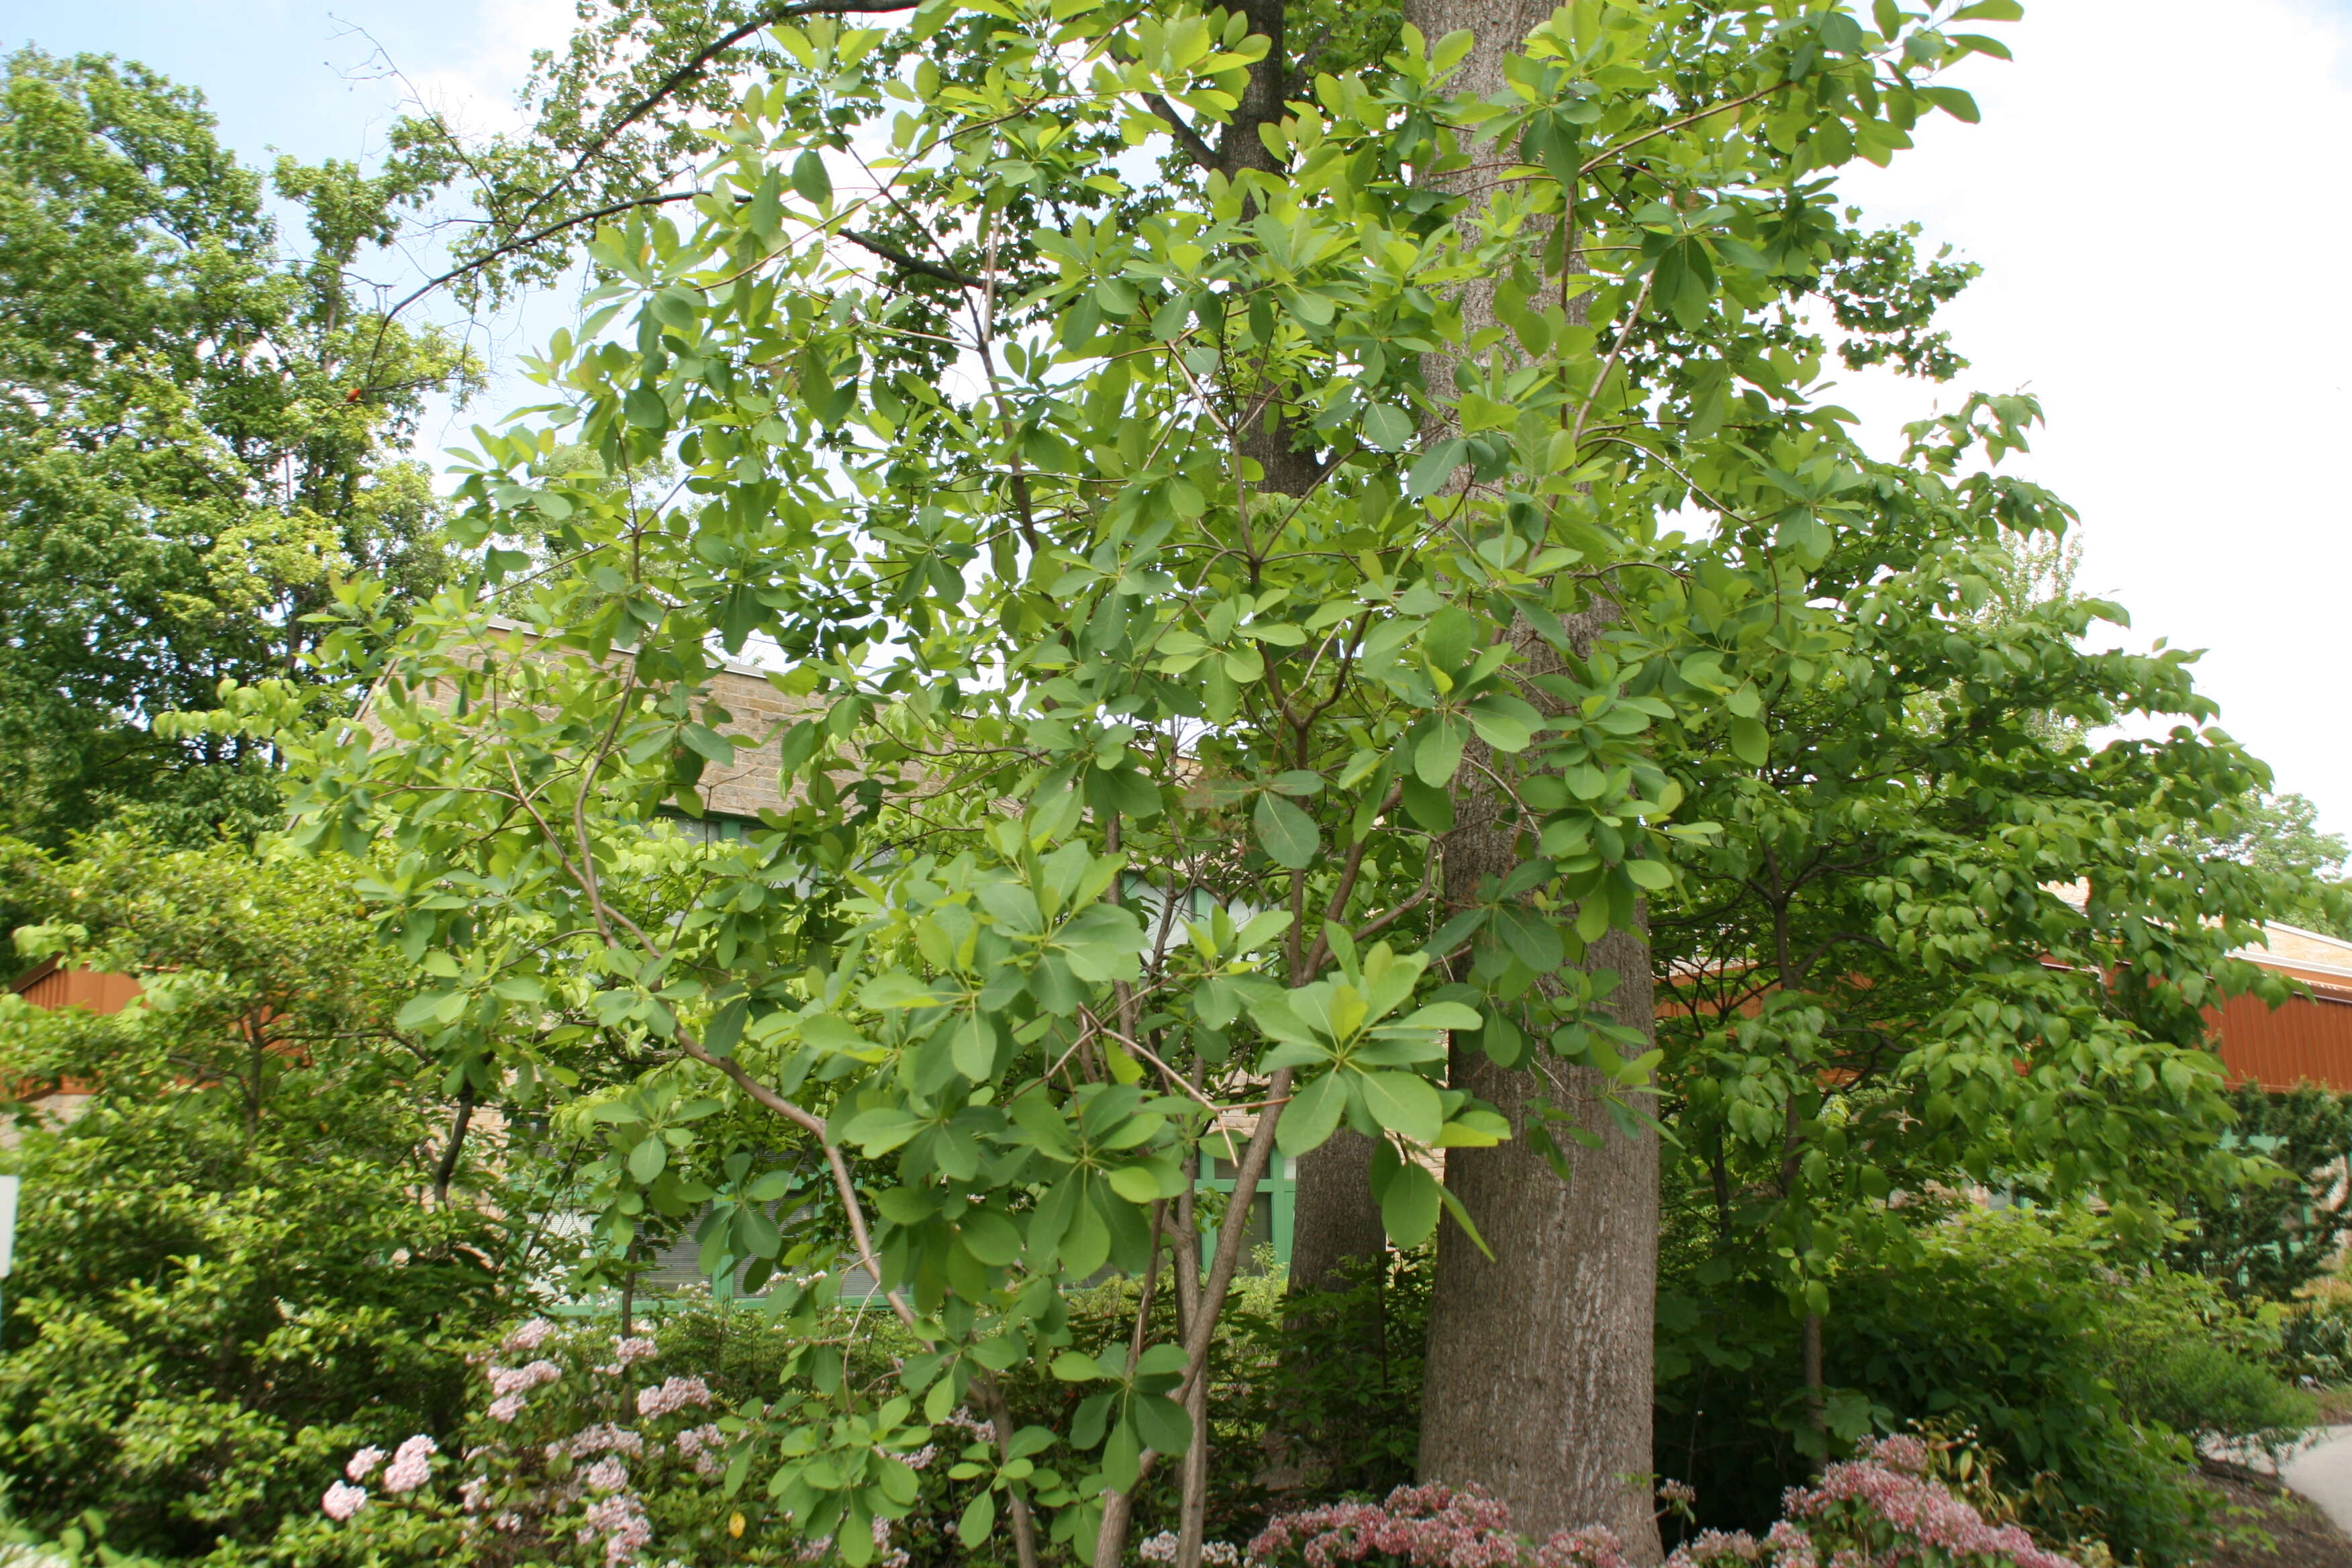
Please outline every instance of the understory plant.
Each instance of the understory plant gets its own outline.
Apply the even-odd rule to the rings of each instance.
[[[0,998],[0,1065],[24,1186],[0,1355],[0,1466],[10,1508],[30,1528],[60,1531],[95,1510],[110,1549],[180,1560],[250,1550],[308,1506],[350,1449],[447,1426],[464,1407],[464,1350],[505,1316],[509,1231],[490,1174],[450,1146],[443,1074],[395,1026],[407,966],[374,941],[350,898],[348,868],[300,857],[272,863],[236,845],[179,851],[119,833],[89,838],[66,857],[11,846],[0,864],[13,902],[37,921],[16,932],[18,956],[129,976],[142,989],[134,1004],[110,1016]]]
[[[2313,1406],[2272,1370],[2278,1330],[2199,1276],[2172,1273],[2105,1215],[2016,1211],[1943,1215],[1928,1210],[1913,1245],[1890,1260],[1857,1252],[1839,1259],[1837,1309],[1824,1337],[1824,1371],[1840,1441],[1906,1431],[1915,1421],[1974,1429],[1974,1444],[2004,1476],[2022,1522],[2045,1541],[2102,1540],[2152,1564],[2189,1562],[2205,1549],[2210,1503],[2193,1481],[2197,1438],[2276,1447],[2291,1444],[2313,1420]],[[1769,1279],[1744,1275],[1701,1252],[1676,1262],[1662,1306],[1659,1468],[1696,1486],[1700,1524],[1758,1531],[1778,1511],[1780,1491],[1804,1479],[1810,1463],[1796,1434],[1807,1422],[1801,1322],[1770,1302]]]
[[[1904,1435],[1860,1441],[1852,1458],[1827,1465],[1812,1485],[1790,1489],[1783,1500],[1784,1516],[1759,1539],[1740,1531],[1702,1531],[1676,1549],[1669,1568],[1818,1568],[1824,1564],[1867,1563],[1882,1568],[2074,1568],[2070,1558],[2043,1548],[2019,1524],[1989,1522],[1971,1504],[1928,1473],[1930,1447],[1915,1436]]]

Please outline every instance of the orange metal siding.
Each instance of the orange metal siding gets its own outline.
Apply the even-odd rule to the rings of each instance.
[[[120,1012],[142,989],[131,976],[117,973],[59,969],[51,964],[16,982],[12,988],[32,1005],[45,1008],[79,1006],[100,1015]]]
[[[2337,1092],[2352,1091],[2352,990],[2314,984],[2312,996],[2292,998],[2274,1010],[2252,995],[2238,995],[2208,1015],[2214,1026],[2218,1050],[2232,1085],[2252,1080],[2272,1090],[2286,1090],[2305,1082]]]

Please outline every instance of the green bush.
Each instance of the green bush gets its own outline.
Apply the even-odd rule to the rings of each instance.
[[[119,836],[91,842],[75,861],[23,854],[9,866],[12,896],[47,917],[26,945],[141,979],[142,1004],[110,1016],[0,1003],[0,1078],[28,1093],[60,1083],[93,1091],[79,1117],[61,1121],[19,1103],[22,1210],[0,1343],[0,1468],[11,1507],[27,1528],[55,1535],[96,1510],[110,1548],[183,1561],[268,1540],[287,1514],[310,1511],[349,1449],[446,1425],[464,1405],[467,1348],[510,1312],[500,1284],[509,1236],[465,1167],[446,1203],[427,1202],[448,1124],[439,1078],[390,1026],[404,994],[334,870],[319,863],[268,864],[235,848],[167,854]]]
[[[2312,1419],[2310,1403],[2283,1385],[2264,1363],[2276,1331],[2229,1302],[2210,1282],[2134,1259],[2097,1220],[2012,1213],[1966,1215],[1924,1227],[1900,1262],[1850,1259],[1837,1276],[1822,1340],[1832,1420],[1844,1436],[1901,1430],[1916,1420],[1975,1430],[2019,1488],[2025,1522],[2050,1540],[2095,1536],[2155,1564],[2185,1562],[2199,1552],[2208,1504],[2190,1482],[2193,1434],[2276,1443]],[[1778,1293],[1757,1279],[1702,1266],[1687,1270],[1663,1308],[1658,1468],[1695,1483],[1703,1523],[1755,1530],[1773,1516],[1781,1490],[1808,1471],[1793,1436],[1804,1416],[1799,1329]]]

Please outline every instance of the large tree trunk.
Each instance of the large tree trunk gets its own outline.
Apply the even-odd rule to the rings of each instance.
[[[1483,1483],[1510,1506],[1517,1527],[1539,1538],[1556,1530],[1597,1524],[1614,1531],[1635,1563],[1655,1563],[1662,1553],[1650,1490],[1658,1157],[1654,1137],[1625,1137],[1603,1104],[1606,1083],[1596,1072],[1549,1058],[1540,1039],[1528,1042],[1533,1061],[1502,1070],[1475,1045],[1455,1047],[1453,1081],[1495,1104],[1511,1121],[1515,1137],[1495,1149],[1449,1151],[1446,1178],[1495,1255],[1490,1261],[1450,1218],[1441,1227],[1423,1409],[1420,1461],[1423,1479]],[[1491,760],[1476,746],[1457,783],[1456,827],[1444,840],[1444,890],[1451,909],[1475,907],[1482,880],[1505,876],[1523,857],[1507,804],[1469,764]],[[1469,28],[1476,42],[1450,86],[1482,97],[1506,89],[1500,63],[1553,8],[1529,0],[1406,0],[1405,17],[1431,39]],[[1587,950],[1584,965],[1620,976],[1606,1006],[1616,1022],[1652,1033],[1654,989],[1645,931],[1612,931]],[[1526,1137],[1536,1100],[1543,1098],[1600,1140],[1591,1149],[1558,1135],[1570,1173],[1564,1183]],[[1470,331],[1493,321],[1493,283],[1466,285],[1462,308]],[[1540,667],[1546,649],[1524,625],[1513,633]],[[1575,627],[1586,638],[1607,624],[1604,605]],[[1433,385],[1451,383],[1451,364],[1431,365]]]
[[[1591,1069],[1539,1058],[1537,1070],[1497,1068],[1475,1043],[1454,1048],[1454,1081],[1495,1104],[1512,1121],[1514,1140],[1493,1149],[1449,1151],[1446,1177],[1496,1256],[1490,1261],[1449,1218],[1442,1226],[1423,1406],[1420,1465],[1423,1479],[1483,1483],[1509,1504],[1518,1527],[1539,1538],[1555,1530],[1598,1523],[1613,1530],[1636,1562],[1654,1563],[1662,1552],[1651,1500],[1654,1309],[1658,1215],[1656,1141],[1624,1137],[1601,1100],[1604,1081]],[[1646,937],[1615,931],[1591,946],[1585,962],[1623,976],[1609,1009],[1620,1023],[1646,1026],[1653,999]],[[1556,1136],[1571,1173],[1565,1184],[1525,1140],[1532,1101],[1538,1094],[1602,1141],[1595,1149]],[[1449,883],[1457,860],[1474,858],[1475,845],[1449,844]]]
[[[1382,1257],[1386,1248],[1385,1230],[1368,1183],[1373,1144],[1370,1139],[1342,1127],[1328,1142],[1298,1161],[1293,1197],[1295,1219],[1287,1282],[1291,1292],[1339,1290],[1361,1277],[1361,1268]]]

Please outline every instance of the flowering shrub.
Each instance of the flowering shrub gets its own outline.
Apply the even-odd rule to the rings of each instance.
[[[319,1502],[324,1517],[361,1538],[395,1528],[410,1542],[424,1521],[437,1524],[454,1556],[486,1564],[554,1563],[601,1568],[678,1560],[782,1563],[807,1561],[811,1551],[761,1507],[758,1488],[730,1497],[719,1483],[738,1457],[743,1422],[723,1413],[703,1375],[638,1370],[660,1355],[656,1340],[589,1329],[566,1330],[538,1318],[511,1331],[491,1354],[476,1358],[488,1400],[456,1462],[435,1465],[440,1448],[428,1435],[412,1436],[385,1461],[382,1449],[362,1448]],[[887,1535],[877,1537],[882,1561],[888,1557]]]
[[[2021,1527],[1988,1523],[1973,1507],[1927,1474],[1929,1447],[1916,1437],[1900,1436],[1858,1444],[1853,1459],[1827,1467],[1816,1486],[1787,1492],[1786,1513],[1760,1541],[1746,1532],[1703,1531],[1676,1548],[1665,1568],[2077,1568],[2070,1560],[2040,1547]],[[1267,1568],[1337,1568],[1343,1563],[1375,1563],[1383,1568],[1626,1568],[1628,1561],[1613,1533],[1598,1527],[1559,1531],[1535,1544],[1512,1530],[1508,1507],[1477,1487],[1433,1485],[1397,1488],[1383,1503],[1339,1502],[1276,1516],[1248,1546],[1248,1562]],[[1145,1542],[1147,1561],[1173,1561],[1173,1536]],[[1689,1501],[1687,1489],[1668,1482],[1660,1492],[1670,1506]]]
[[[1252,1563],[1272,1564],[1305,1563],[1307,1568],[1337,1568],[1337,1563],[1371,1561],[1423,1568],[1519,1568],[1529,1562],[1540,1568],[1626,1568],[1627,1561],[1614,1534],[1601,1527],[1559,1531],[1533,1549],[1512,1529],[1508,1507],[1477,1486],[1431,1485],[1399,1487],[1381,1504],[1341,1502],[1276,1516],[1248,1546]]]
[[[1853,1459],[1827,1466],[1815,1487],[1792,1489],[1786,1494],[1786,1517],[1759,1542],[1744,1532],[1706,1531],[1682,1545],[1669,1560],[1669,1568],[1809,1568],[1868,1563],[1876,1568],[2076,1568],[2071,1560],[2040,1547],[2021,1526],[1990,1524],[1973,1507],[1927,1474],[1929,1448],[1919,1438],[1905,1436],[1858,1443]]]

